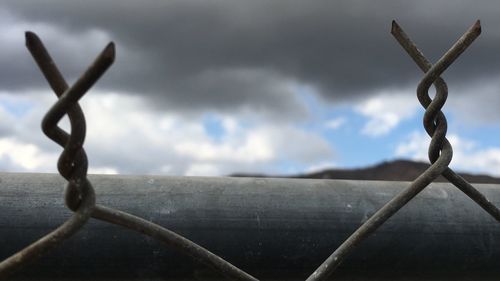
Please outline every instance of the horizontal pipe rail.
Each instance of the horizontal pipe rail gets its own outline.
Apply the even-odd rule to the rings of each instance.
[[[227,178],[90,175],[89,179],[95,187],[98,203],[132,213],[179,233],[262,280],[303,280],[352,233],[375,212],[409,184],[402,182],[254,178]],[[338,269],[335,280],[398,280],[403,277],[407,280],[467,280],[463,278],[479,278],[483,280],[497,280],[500,275],[500,229],[496,220],[449,183],[433,183],[365,241],[360,244]],[[206,280],[202,278],[220,278],[213,271],[153,239],[96,220],[92,220],[74,236],[14,276],[17,280],[43,279],[58,280],[162,280],[166,278],[186,278],[190,280]],[[0,173],[0,260],[12,254],[54,228],[71,215],[64,205],[64,180],[56,174],[20,174]],[[495,204],[500,205],[500,185],[482,184],[476,187]]]

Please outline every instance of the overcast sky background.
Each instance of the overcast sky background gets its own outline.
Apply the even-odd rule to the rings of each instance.
[[[481,20],[483,31],[480,37],[443,75],[449,86],[449,98],[444,110],[449,122],[448,136],[454,147],[452,166],[457,170],[500,175],[500,1],[377,1],[375,6],[372,1],[284,1],[254,0],[182,1],[32,1],[0,1],[0,171],[54,172],[61,149],[45,137],[40,130],[40,120],[56,99],[24,45],[24,32],[29,29],[39,35],[71,85],[110,40],[117,44],[116,63],[81,101],[87,120],[88,131],[85,147],[89,157],[90,173],[189,175],[225,175],[236,172],[278,174],[291,174],[331,167],[359,167],[397,158],[426,160],[428,139],[422,127],[422,110],[415,96],[416,86],[423,75],[390,34],[391,21],[395,18],[431,61],[436,61],[477,19]]]

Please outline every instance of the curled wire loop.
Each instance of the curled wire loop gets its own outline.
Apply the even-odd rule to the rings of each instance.
[[[59,173],[68,181],[65,197],[65,203],[74,213],[72,217],[59,227],[39,240],[0,263],[0,279],[5,278],[34,258],[38,257],[51,248],[57,246],[77,232],[87,222],[90,217],[128,228],[156,239],[181,252],[211,267],[232,280],[241,280],[258,281],[255,278],[199,245],[169,230],[151,222],[119,210],[95,204],[95,196],[93,187],[87,178],[88,161],[83,145],[85,136],[86,126],[84,115],[78,101],[113,63],[115,56],[115,47],[113,43],[108,44],[94,62],[70,89],[65,80],[37,35],[32,32],[26,32],[26,45],[46,79],[58,98],[58,100],[45,116],[42,122],[42,130],[49,138],[64,148],[57,165]],[[69,117],[71,128],[71,135],[56,125],[66,113]]]
[[[417,87],[417,98],[425,110],[423,121],[424,128],[431,138],[428,153],[429,158],[432,165],[406,188],[387,203],[366,221],[329,256],[306,280],[309,281],[326,280],[354,248],[358,244],[366,238],[440,175],[444,176],[451,182],[471,198],[498,221],[500,221],[500,211],[482,194],[470,184],[448,167],[453,155],[452,146],[446,137],[447,129],[447,119],[441,110],[447,99],[448,91],[446,83],[440,76],[465,50],[479,35],[481,31],[480,24],[478,20],[434,65],[429,62],[408,37],[397,23],[393,20],[391,32],[402,46],[410,55],[425,74]],[[436,88],[435,98],[431,99],[428,93],[429,89],[433,83]]]

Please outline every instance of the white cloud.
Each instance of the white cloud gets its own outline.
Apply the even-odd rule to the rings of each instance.
[[[497,125],[500,120],[500,112],[497,107],[500,103],[500,81],[497,74],[490,77],[486,77],[473,81],[469,81],[458,86],[450,85],[450,96],[447,102],[447,108],[456,113],[455,115],[460,122],[469,125],[481,125],[490,124]]]
[[[227,161],[248,162],[249,163],[266,162],[275,159],[273,141],[267,133],[260,129],[254,131],[248,132],[243,136],[237,136],[233,135],[225,138],[227,142],[217,143],[207,140],[188,140],[175,145],[174,150],[180,155],[203,161],[212,161],[216,160]]]
[[[92,91],[80,101],[87,121],[87,135],[85,146],[89,160],[89,173],[161,174],[184,175],[224,175],[236,172],[247,172],[284,173],[287,162],[304,168],[333,159],[333,153],[329,143],[317,134],[285,124],[253,124],[247,119],[243,120],[237,116],[216,115],[225,131],[220,138],[214,139],[203,125],[202,116],[184,118],[177,115],[150,110],[145,102],[139,97],[116,93],[98,93]],[[8,140],[0,139],[0,157],[12,160],[15,165],[8,166],[5,161],[0,161],[0,170],[21,170],[55,172],[57,159],[62,149],[44,136],[39,127],[40,121],[45,113],[56,100],[52,93],[22,94],[23,99],[32,98],[29,109],[14,118],[0,119],[0,126],[10,130],[10,135],[5,136]],[[17,95],[4,94],[15,100]],[[10,116],[9,112],[4,110],[0,113]],[[62,127],[69,127],[62,122]]]
[[[118,172],[115,168],[111,167],[89,167],[88,172],[88,174],[118,174]]]
[[[324,161],[310,166],[304,171],[308,173],[322,171],[327,169],[331,169],[337,167],[337,163],[333,161]]]
[[[500,147],[479,147],[476,142],[463,138],[456,134],[450,134],[448,138],[453,148],[453,158],[450,167],[458,170],[459,171],[465,171],[477,173],[485,173],[500,176]],[[398,157],[407,157],[415,160],[424,161],[428,161],[427,151],[431,139],[424,133],[412,132],[407,139],[396,147],[395,154]]]
[[[406,140],[401,143],[397,145],[395,152],[395,156],[400,157],[406,157],[410,158],[414,160],[423,161],[428,161],[427,150],[430,142],[430,138],[424,133],[416,132],[412,132],[406,139]]]
[[[36,144],[22,142],[13,138],[2,138],[0,141],[0,157],[3,163],[9,163],[8,167],[3,169],[9,171],[28,172],[37,171],[44,172],[53,170],[49,165],[55,165],[58,158],[58,154],[42,151]]]
[[[379,94],[368,99],[355,107],[355,111],[368,118],[369,119],[360,132],[371,137],[379,137],[387,134],[392,130],[403,120],[409,118],[414,115],[419,104],[415,97],[408,92],[390,92]]]
[[[347,119],[343,117],[336,117],[338,118],[331,119],[326,122],[325,125],[326,128],[334,130],[338,129],[344,125],[346,123]]]
[[[216,165],[212,164],[204,163],[194,163],[190,165],[185,173],[186,176],[199,176],[216,175],[220,173]]]

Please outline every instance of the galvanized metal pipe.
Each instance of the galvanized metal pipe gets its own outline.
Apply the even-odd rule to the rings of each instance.
[[[96,189],[97,203],[123,210],[157,223],[187,237],[261,280],[278,279],[303,280],[352,233],[375,212],[410,183],[402,182],[243,178],[207,178],[132,176],[88,176]],[[359,245],[334,274],[334,280],[398,280],[404,277],[416,278],[411,280],[464,280],[477,277],[482,280],[497,280],[500,275],[500,226],[493,218],[451,184],[433,183],[364,242]],[[155,240],[104,222],[92,220],[81,231],[60,246],[14,276],[19,279],[110,280],[163,280],[168,277],[201,280],[214,275],[211,270]],[[7,257],[52,230],[72,214],[64,206],[64,181],[59,175],[45,174],[10,174],[0,173],[0,259]],[[478,189],[496,205],[500,205],[500,185],[478,185]]]

